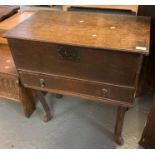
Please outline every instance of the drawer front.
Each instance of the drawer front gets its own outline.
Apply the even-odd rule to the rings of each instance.
[[[15,62],[18,69],[25,70],[34,71],[44,73],[62,75],[60,76],[66,75],[65,76],[96,81],[115,84],[118,85],[134,86],[138,68],[139,68],[140,56],[139,54],[135,54],[116,51],[112,51],[79,47],[60,45],[42,42],[36,41],[30,41],[14,39],[9,39],[9,45],[10,45]]]
[[[23,71],[19,71],[19,72],[21,79],[22,84],[26,87],[29,87],[41,90],[43,90],[51,92],[56,92],[63,91],[69,95],[72,94],[76,94],[90,96],[102,99],[110,99],[112,100],[126,102],[132,104],[134,96],[134,92],[135,92],[133,88],[127,88],[111,85],[96,82],[92,82],[83,80],[71,79],[69,78],[52,75],[47,75],[41,74],[35,73],[37,74],[24,72]]]

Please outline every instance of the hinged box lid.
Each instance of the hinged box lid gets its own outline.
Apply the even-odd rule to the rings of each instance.
[[[39,11],[33,15],[28,19],[7,32],[3,35],[7,38],[11,38],[29,40],[47,42],[62,44],[81,46],[85,47],[98,48],[108,49],[112,50],[129,52],[146,54],[147,55],[149,54],[150,34],[150,17],[145,17],[126,15],[115,15],[96,13],[77,12]]]

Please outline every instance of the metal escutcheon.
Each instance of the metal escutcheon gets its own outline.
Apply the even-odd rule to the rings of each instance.
[[[58,55],[61,60],[73,61],[77,62],[75,61],[79,61],[80,57],[79,56],[79,52],[76,48],[68,46],[59,46],[58,49]]]

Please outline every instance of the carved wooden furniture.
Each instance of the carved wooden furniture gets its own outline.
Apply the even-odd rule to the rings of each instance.
[[[145,126],[141,139],[139,143],[141,145],[145,148],[148,149],[155,149],[155,95],[154,98],[153,102],[154,102],[150,110],[149,116],[148,116],[146,125]]]
[[[9,48],[7,44],[7,40],[4,38],[3,37],[3,33],[20,23],[31,15],[32,15],[33,12],[26,12],[28,11],[22,13],[18,13],[9,18],[5,19],[4,21],[0,22],[0,97],[1,99],[14,101],[22,104],[25,116],[28,117],[32,114],[35,109],[35,92],[32,91],[32,90],[24,88],[20,83],[16,68]]]
[[[7,40],[3,37],[3,33],[10,29],[19,24],[23,21],[31,16],[34,12],[35,11],[31,11],[27,10],[27,11],[17,13],[1,22],[0,23],[0,43],[5,44],[7,44]]]
[[[79,8],[77,7],[82,8],[92,8],[105,9],[118,10],[122,10],[131,11],[135,13],[136,15],[138,10],[138,5],[63,5],[62,8],[63,6],[63,11],[69,11],[67,10],[71,7],[75,7]]]
[[[25,116],[28,117],[30,116],[35,109],[35,97],[33,92],[32,91],[25,88],[20,84],[19,79],[13,59],[9,48],[8,45],[0,44],[0,98],[2,99],[15,101],[19,103],[22,103],[24,111]]]
[[[20,8],[19,6],[3,5],[0,5],[0,21],[1,21],[11,16],[16,13],[17,13]]]
[[[82,97],[87,99],[94,100],[99,102],[113,105],[118,107],[114,137],[115,141],[119,144],[122,144],[121,134],[125,112],[129,108],[133,106],[135,96],[139,77],[144,56],[149,54],[150,19],[146,17],[125,16],[111,15],[106,15],[94,13],[66,12],[60,12],[40,11],[32,16],[21,24],[6,33],[5,36],[8,40],[21,82],[24,87],[35,89],[41,95],[41,91]],[[51,114],[47,115],[49,119]],[[45,98],[43,102],[45,103]]]

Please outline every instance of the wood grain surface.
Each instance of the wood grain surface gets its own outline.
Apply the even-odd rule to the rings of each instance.
[[[150,18],[146,17],[140,17],[125,15],[112,15],[95,13],[75,12],[64,12],[44,11],[40,11],[35,14],[30,17],[30,18],[11,30],[5,33],[5,37],[10,38],[17,38],[29,40],[33,40],[47,42],[63,44],[82,46],[96,48],[109,49],[125,51],[137,53],[149,54],[150,29]]]

